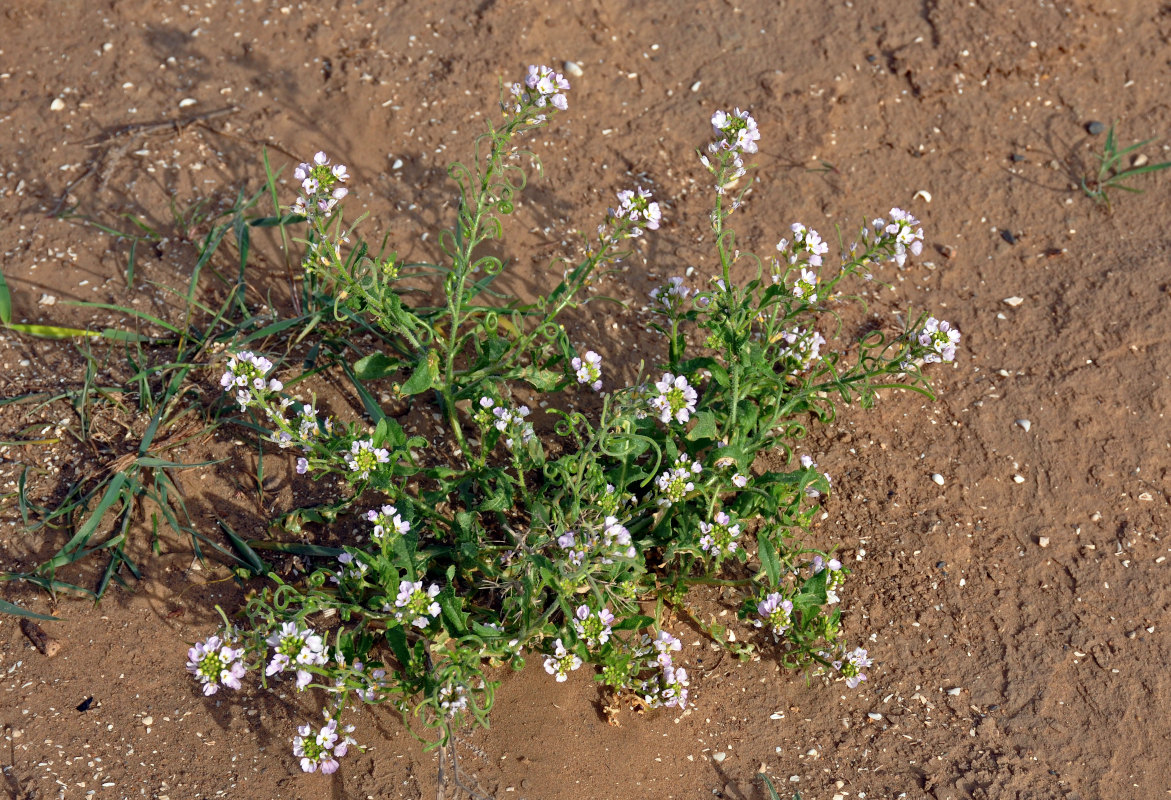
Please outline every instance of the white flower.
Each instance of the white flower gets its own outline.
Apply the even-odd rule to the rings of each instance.
[[[555,676],[556,682],[565,682],[569,671],[577,670],[582,664],[582,660],[575,654],[569,652],[564,646],[561,639],[557,638],[554,643],[555,647],[554,654],[545,658],[544,663],[544,668],[547,673]]]
[[[233,648],[230,642],[225,641],[218,636],[212,636],[205,642],[198,642],[188,650],[187,670],[201,683],[204,695],[209,696],[217,692],[221,684],[238,691],[241,687],[240,679],[245,675],[245,668],[241,660],[244,652],[243,648]]]
[[[584,359],[575,356],[571,362],[572,367],[579,383],[588,385],[595,391],[600,391],[602,386],[601,375],[601,356],[591,350],[586,352]]]
[[[683,375],[676,376],[671,373],[664,373],[661,380],[654,385],[658,393],[649,400],[650,409],[658,414],[661,421],[667,423],[672,419],[679,423],[686,423],[695,409],[698,394]]]
[[[440,592],[440,587],[434,583],[424,592],[421,581],[413,582],[404,579],[400,584],[399,592],[393,605],[400,610],[395,612],[396,619],[404,624],[408,622],[418,628],[427,628],[441,612],[441,607],[434,599]]]
[[[923,359],[925,363],[950,362],[954,360],[956,347],[961,338],[960,332],[952,327],[949,322],[937,320],[933,317],[929,317],[917,338],[920,345],[932,349]]]

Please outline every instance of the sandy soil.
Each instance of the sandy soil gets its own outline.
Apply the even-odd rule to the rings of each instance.
[[[589,226],[634,174],[670,201],[666,225],[603,291],[633,301],[630,313],[607,310],[575,321],[575,336],[632,367],[650,348],[638,310],[649,287],[666,275],[710,268],[701,173],[693,158],[714,107],[750,108],[763,130],[758,186],[740,222],[742,243],[766,251],[796,219],[829,232],[903,205],[922,219],[929,245],[918,262],[888,275],[897,290],[866,298],[884,324],[904,307],[939,311],[964,332],[960,359],[936,373],[939,401],[891,393],[871,412],[849,409],[809,449],[837,487],[815,536],[840,546],[854,574],[843,599],[847,629],[877,660],[868,683],[854,693],[782,672],[768,659],[741,668],[687,634],[695,707],[606,725],[588,675],[555,685],[538,667],[505,679],[491,729],[461,736],[460,764],[497,798],[763,798],[758,769],[807,800],[838,798],[1157,798],[1171,793],[1169,587],[1171,244],[1167,172],[1142,179],[1143,195],[1118,195],[1111,215],[1075,188],[1106,138],[1090,122],[1117,123],[1123,144],[1171,132],[1171,7],[1148,0],[1046,2],[717,2],[659,3],[210,1],[20,2],[0,9],[0,267],[13,291],[17,319],[63,325],[124,325],[122,316],[66,301],[118,303],[165,315],[174,303],[160,286],[184,286],[197,255],[169,210],[260,188],[262,146],[282,165],[322,148],[349,165],[366,234],[389,230],[399,252],[429,252],[422,234],[447,218],[445,163],[467,154],[498,89],[530,63],[577,61],[570,113],[538,141],[548,174],[524,200],[509,247],[522,275],[537,286],[568,229]],[[418,747],[392,713],[360,713],[358,737],[372,749],[346,758],[336,776],[303,776],[289,754],[293,726],[315,710],[307,697],[199,695],[182,670],[186,645],[212,630],[214,603],[230,608],[242,597],[222,567],[193,568],[189,545],[165,534],[153,557],[148,521],[135,531],[145,578],[94,606],[5,583],[3,597],[65,620],[45,626],[64,646],[52,660],[33,649],[12,617],[0,617],[0,763],[8,798],[416,798],[434,794],[437,758]],[[236,488],[250,456],[224,442],[186,447],[184,459],[227,454],[235,460],[186,477],[182,486],[210,535],[218,513],[245,535],[263,535],[265,518]],[[112,421],[101,445],[0,446],[1,495],[30,463],[41,502],[125,451]],[[0,331],[0,397],[80,385],[84,362],[73,345],[48,343]],[[90,227],[49,216],[62,207],[127,228],[130,213],[169,233],[168,244],[140,253],[132,288],[125,285],[128,248]],[[26,533],[10,496],[0,511],[0,570],[27,570],[62,545],[55,532]],[[48,437],[77,418],[62,404],[2,408],[2,440]],[[253,298],[285,302],[283,266],[261,259]],[[1159,141],[1142,150],[1155,162],[1168,159]],[[83,568],[63,578],[93,585]],[[273,495],[288,508],[289,485]]]

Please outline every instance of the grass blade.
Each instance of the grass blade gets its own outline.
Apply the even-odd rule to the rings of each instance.
[[[21,617],[45,621],[61,621],[57,617],[41,614],[27,610],[13,603],[0,599],[0,613]]]

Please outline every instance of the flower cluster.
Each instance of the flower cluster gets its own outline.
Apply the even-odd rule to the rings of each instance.
[[[817,468],[817,463],[813,461],[811,457],[806,454],[802,454],[799,460],[802,468],[807,470]],[[815,499],[821,497],[821,492],[816,488],[812,486],[807,486],[805,490],[806,496]],[[832,479],[828,473],[822,473],[827,483],[832,485]]]
[[[688,422],[691,413],[695,411],[698,394],[683,375],[676,376],[671,373],[664,373],[661,380],[654,384],[655,392],[651,392],[648,402],[651,410],[664,423],[668,423],[673,419],[680,424]]]
[[[390,454],[385,448],[375,448],[371,439],[353,441],[349,452],[344,455],[346,466],[357,480],[367,480],[373,471],[377,470],[380,464],[390,463]]]
[[[799,328],[783,331],[778,335],[788,346],[785,351],[786,355],[797,363],[792,373],[794,374],[807,370],[820,356],[820,347],[826,343],[825,338],[815,330],[806,330]]]
[[[331,165],[325,152],[318,151],[314,156],[311,163],[305,162],[298,165],[294,171],[294,177],[301,182],[302,195],[298,197],[292,209],[294,213],[308,216],[313,212],[325,217],[329,217],[337,203],[347,195],[348,191],[345,187],[337,185],[349,178],[347,167],[341,164]]]
[[[404,580],[400,582],[399,591],[394,603],[396,620],[425,630],[441,613],[440,605],[435,599],[441,591],[439,586],[433,583],[427,590],[423,590],[421,581]]]
[[[349,734],[354,730],[354,726],[348,724],[339,730],[337,719],[330,719],[323,727],[316,731],[308,724],[298,727],[298,734],[293,741],[293,754],[299,758],[302,771],[309,773],[319,770],[325,774],[331,774],[337,771],[340,765],[337,759],[344,756],[355,741]]]
[[[681,650],[681,641],[666,631],[659,631],[654,640],[644,637],[643,644],[643,651],[648,654],[653,652],[658,669],[651,677],[640,682],[636,690],[650,708],[666,707],[676,707],[683,709],[687,707],[689,679],[685,668],[674,665],[672,653]]]
[[[600,533],[586,529],[580,532],[565,531],[556,538],[557,547],[564,553],[569,566],[576,568],[595,560],[604,565],[612,564],[617,558],[633,558],[636,554],[629,530],[613,516],[607,516],[601,526]]]
[[[702,535],[699,543],[701,548],[712,557],[718,560],[738,550],[738,543],[734,540],[740,535],[740,527],[738,523],[733,524],[731,517],[726,513],[722,511],[716,513],[713,523],[700,522],[700,531]]]
[[[940,321],[933,317],[929,317],[917,337],[919,344],[932,350],[923,357],[924,363],[952,362],[955,356],[956,346],[960,342],[961,335],[959,331],[954,329],[948,321]]]
[[[236,398],[242,411],[252,406],[262,405],[270,395],[283,389],[283,384],[275,378],[270,379],[266,377],[273,368],[272,362],[265,357],[256,355],[249,351],[242,351],[230,357],[219,384],[227,391],[236,389]]]
[[[795,265],[800,262],[815,267],[820,267],[823,263],[823,257],[828,251],[828,243],[824,242],[817,231],[810,229],[798,222],[791,225],[791,229],[794,238],[791,243],[788,239],[783,238],[776,244],[776,249],[784,258],[789,265]],[[805,296],[794,291],[799,298]]]
[[[550,108],[561,111],[567,110],[568,102],[564,93],[570,89],[570,85],[564,76],[547,66],[530,65],[523,83],[514,83],[510,88],[511,94],[516,100],[513,111],[521,114],[527,106],[542,109]],[[541,113],[532,118],[534,123],[544,121],[546,117]]]
[[[356,581],[360,581],[364,578],[370,568],[364,561],[355,559],[354,555],[348,552],[344,552],[338,556],[338,561],[341,566],[336,574],[330,576],[331,582],[339,584],[346,580]]]
[[[391,505],[383,505],[380,509],[367,511],[366,519],[374,524],[371,540],[380,546],[384,546],[394,536],[402,536],[410,531],[410,523],[402,518],[395,506]]]
[[[241,660],[244,653],[242,648],[233,647],[232,643],[219,636],[213,635],[204,642],[198,642],[188,650],[187,669],[202,685],[204,695],[209,696],[217,692],[221,684],[238,691],[241,687],[240,679],[245,675],[245,668]]]
[[[601,356],[591,350],[586,352],[584,358],[574,357],[571,362],[572,367],[579,383],[588,385],[595,391],[600,391],[602,387],[601,372]]]
[[[652,290],[649,295],[655,302],[651,310],[672,315],[676,314],[682,310],[684,302],[692,291],[684,285],[684,278],[677,276],[670,277],[667,284]]]
[[[778,592],[767,594],[765,599],[759,602],[757,606],[757,612],[762,619],[754,620],[755,627],[768,627],[776,637],[782,636],[792,625],[792,619],[793,603]]]
[[[544,668],[547,673],[555,676],[556,682],[563,682],[567,680],[569,671],[577,670],[583,663],[580,657],[566,649],[561,639],[554,639],[554,654],[545,657]]]
[[[676,460],[673,466],[659,475],[655,483],[661,495],[658,501],[659,505],[667,507],[680,502],[696,488],[692,479],[703,471],[702,465],[698,462],[692,462],[687,454],[681,454]]]
[[[318,635],[311,629],[299,627],[294,621],[283,622],[278,630],[273,631],[266,640],[267,644],[273,648],[275,652],[265,670],[267,676],[278,674],[291,667],[295,670],[297,690],[303,690],[312,680],[312,674],[303,667],[325,665],[328,657],[327,649],[322,636]]]
[[[898,208],[892,208],[889,215],[891,219],[889,223],[880,218],[873,221],[873,226],[876,231],[881,230],[893,241],[894,252],[893,259],[899,267],[904,265],[908,251],[912,254],[917,256],[922,252],[923,236],[922,228],[914,228],[920,223],[911,214]]]
[[[643,231],[640,225],[650,230],[655,230],[659,228],[662,216],[659,203],[651,200],[652,194],[646,189],[641,187],[636,190],[624,190],[617,193],[619,208],[609,210],[609,222],[613,224],[624,221],[628,221],[634,225],[626,232],[629,237],[640,237]]]
[[[711,123],[717,138],[709,146],[709,151],[713,153],[724,151],[749,154],[757,152],[760,135],[756,122],[750,114],[737,108],[730,114],[722,110],[714,112],[711,119]]]
[[[845,583],[846,571],[842,569],[842,564],[837,558],[831,558],[828,562],[819,555],[814,557],[812,564],[812,571],[815,576],[828,568],[829,572],[826,581],[827,604],[833,605],[840,602],[840,598],[837,592]]]
[[[818,654],[828,661],[834,670],[840,673],[841,677],[845,679],[847,687],[853,689],[860,685],[868,677],[861,670],[872,665],[872,660],[865,649],[858,647],[851,651],[837,655],[823,651]]]
[[[572,621],[573,626],[579,638],[583,640],[588,648],[597,648],[609,641],[611,634],[611,627],[615,621],[614,615],[605,607],[596,613],[592,613],[588,605],[582,604],[575,610],[575,617]]]
[[[504,436],[505,444],[510,449],[515,450],[521,445],[531,442],[535,437],[533,426],[525,419],[532,412],[524,404],[514,410],[504,405],[497,405],[493,399],[484,395],[479,401],[480,409],[475,416],[475,420],[483,427],[493,427]]]
[[[467,688],[461,684],[445,684],[440,688],[438,696],[440,708],[449,719],[467,708],[469,701]]]

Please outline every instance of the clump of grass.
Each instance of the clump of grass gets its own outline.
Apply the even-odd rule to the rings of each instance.
[[[1153,139],[1144,140],[1120,150],[1115,135],[1115,124],[1112,123],[1107,133],[1102,152],[1093,154],[1099,165],[1096,174],[1082,176],[1080,183],[1083,192],[1097,203],[1104,205],[1108,211],[1112,210],[1109,192],[1115,189],[1141,194],[1141,190],[1126,183],[1139,175],[1163,170],[1171,167],[1171,162],[1149,163],[1141,156],[1128,167],[1122,167],[1126,158],[1139,149],[1151,143]]]

